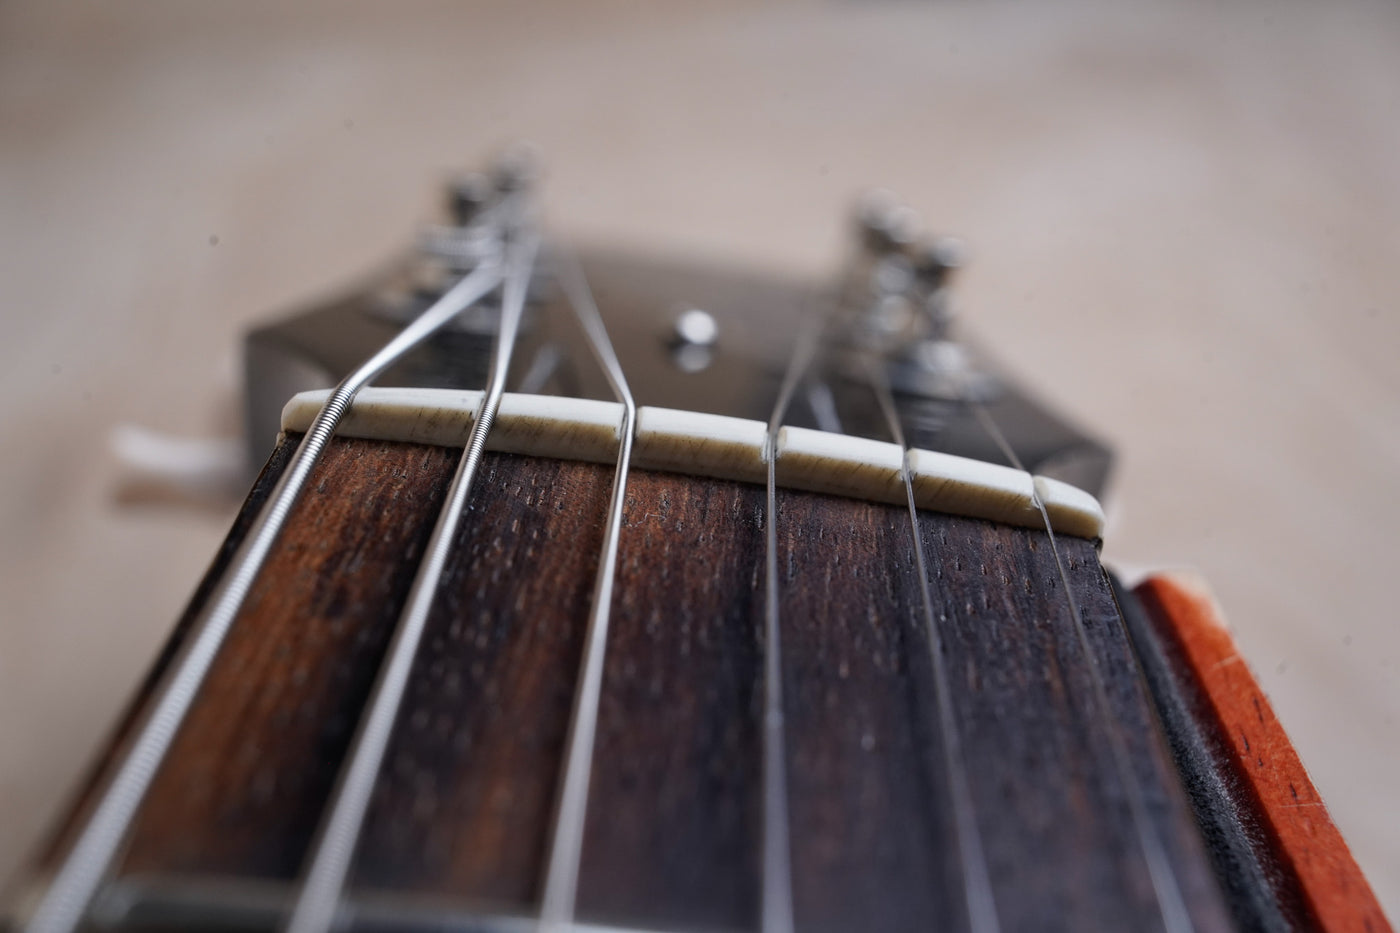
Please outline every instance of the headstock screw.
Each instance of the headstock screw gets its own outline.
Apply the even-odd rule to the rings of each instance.
[[[674,343],[678,345],[709,348],[716,344],[718,337],[718,324],[710,313],[698,308],[690,307],[679,312],[675,318],[673,328]]]

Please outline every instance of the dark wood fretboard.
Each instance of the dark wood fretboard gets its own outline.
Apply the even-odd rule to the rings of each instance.
[[[780,489],[777,529],[793,906],[798,930],[966,930],[969,869],[959,854],[950,774],[962,769],[998,917],[1004,930],[1165,930],[1144,836],[1160,848],[1196,931],[1232,928],[1198,830],[1166,750],[1094,541],[1059,539],[1079,619],[1074,616],[1046,533],[931,513],[918,516],[942,655],[933,653],[907,509]],[[488,454],[438,595],[360,841],[349,889],[360,927],[472,928],[473,918],[536,914],[613,470],[603,465]],[[131,923],[182,917],[270,924],[299,874],[460,452],[436,447],[343,439],[333,442],[249,599],[139,815],[117,877],[138,895]],[[757,930],[761,894],[764,488],[637,470],[629,479],[578,890],[579,919],[633,929]],[[245,509],[259,507],[296,437],[284,439]],[[947,675],[953,708],[941,709],[934,677]],[[955,730],[962,755],[949,760],[947,729]],[[1129,769],[1115,763],[1114,742],[1128,752]]]

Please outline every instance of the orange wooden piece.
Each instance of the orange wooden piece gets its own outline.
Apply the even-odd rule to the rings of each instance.
[[[1200,686],[1215,721],[1202,724],[1217,731],[1246,787],[1252,789],[1261,825],[1268,828],[1280,863],[1293,871],[1299,891],[1321,930],[1331,933],[1381,933],[1392,929],[1370,887],[1307,774],[1302,763],[1248,665],[1244,661],[1210,594],[1192,578],[1165,574],[1148,578],[1134,590],[1147,610],[1160,636],[1172,643]]]

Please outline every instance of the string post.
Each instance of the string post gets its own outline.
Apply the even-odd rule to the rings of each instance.
[[[493,186],[490,178],[482,172],[469,172],[457,176],[449,182],[447,193],[447,203],[449,214],[457,227],[467,227],[480,217],[481,213],[489,204],[493,196]]]
[[[833,367],[848,387],[865,385],[872,360],[883,370],[893,392],[909,405],[944,407],[972,400],[989,401],[1001,394],[1001,385],[952,334],[951,285],[955,272],[965,264],[966,250],[960,239],[924,233],[917,215],[886,190],[877,189],[863,196],[856,208],[857,245],[838,290],[840,301],[836,324],[829,339]]]
[[[916,241],[921,224],[919,216],[912,208],[900,201],[894,193],[885,188],[875,188],[864,193],[857,202],[855,220],[862,248],[869,253],[877,256],[903,251]]]
[[[918,215],[887,191],[878,188],[861,198],[856,210],[857,246],[842,285],[845,325],[837,336],[852,345],[887,355],[902,346],[919,339],[945,339],[948,321],[946,291],[951,272],[962,265],[962,246],[955,238],[926,236]]]
[[[934,236],[923,239],[912,248],[911,257],[919,299],[918,306],[923,315],[929,338],[941,341],[948,340],[953,314],[951,299],[951,279],[966,264],[966,247],[959,238],[946,236]]]
[[[543,165],[541,155],[537,147],[527,142],[511,145],[496,158],[490,170],[490,179],[496,191],[502,195],[516,194],[536,188],[543,176]]]

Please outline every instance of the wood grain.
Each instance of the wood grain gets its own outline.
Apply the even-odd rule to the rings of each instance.
[[[1322,800],[1208,592],[1197,583],[1162,574],[1143,581],[1134,591],[1147,611],[1154,632],[1204,731],[1210,733],[1212,749],[1232,791],[1231,803],[1249,822],[1257,858],[1270,868],[1270,886],[1301,906],[1304,915],[1292,917],[1300,926],[1330,933],[1385,933],[1392,929],[1362,872],[1329,815]]]
[[[117,724],[79,786],[73,802],[64,809],[62,818],[39,851],[35,866],[41,871],[51,870],[81,829],[81,822],[95,804],[97,795],[105,785],[105,769],[126,744],[139,724],[152,694],[184,640],[198,613],[227,569],[235,551],[270,494],[296,447],[285,439],[276,446],[252,487],[239,513],[163,647],[117,720]]]
[[[430,446],[390,451],[383,443],[342,440],[329,445],[242,609],[137,818],[124,868],[128,872],[192,872],[290,879],[297,875],[403,600],[459,452]]]
[[[964,882],[952,820],[929,645],[917,575],[912,528],[907,510],[814,494],[783,494],[778,501],[781,624],[795,914],[801,929],[959,930],[967,928]]]
[[[763,488],[733,482],[696,482],[671,474],[639,472],[630,476],[613,621],[609,640],[580,885],[580,911],[598,920],[713,929],[752,929],[758,916],[761,732]]]
[[[1166,642],[1159,636],[1139,599],[1115,580],[1114,590],[1138,660],[1160,716],[1174,763],[1193,806],[1205,845],[1239,933],[1283,933],[1311,928],[1310,918],[1296,885],[1278,863],[1270,846],[1259,844],[1263,830],[1251,807],[1240,805],[1242,789],[1231,769],[1220,767],[1225,754],[1222,743],[1203,712],[1199,689],[1192,678],[1183,676]]]
[[[918,532],[928,553],[932,597],[974,811],[1003,929],[1161,929],[1161,914],[1126,795],[1139,793],[1198,931],[1230,928],[1209,862],[1162,741],[1093,542],[1063,538],[1062,550],[1090,652],[1088,656],[1044,533],[926,512],[912,525],[906,509],[781,490],[777,525],[794,907],[800,930],[967,928],[965,878],[953,832],[949,770],[913,542]],[[611,474],[607,466],[490,454],[453,551],[362,836],[350,895],[530,915],[537,907]],[[657,928],[757,929],[760,885],[763,530],[763,488],[639,470],[630,476],[577,902],[583,919]],[[290,880],[297,876],[458,454],[427,446],[335,440],[229,639],[136,824],[124,873]],[[1117,770],[1110,735],[1128,751],[1128,773]],[[1099,702],[1096,669],[1110,703]]]
[[[429,620],[364,830],[353,884],[369,888],[436,893],[493,908],[529,910],[539,895],[561,760],[611,484],[611,470],[600,465],[487,454]]]
[[[1144,856],[1143,829],[1134,819],[1127,796],[1131,780],[1152,814],[1151,829],[1166,849],[1172,872],[1197,930],[1226,930],[1231,926],[1175,772],[1170,771],[1153,716],[1138,685],[1138,674],[1091,541],[1060,538],[1073,596],[1080,609],[1095,660],[1086,659],[1047,535],[973,520],[923,515],[920,521],[937,613],[946,625],[947,655],[958,725],[962,732],[976,811],[1001,922],[1007,929],[1162,929],[1163,919]],[[1115,765],[1110,732],[1126,745],[1134,768],[1125,777]],[[1112,705],[1106,710],[1098,700],[1090,663],[1096,663]]]

